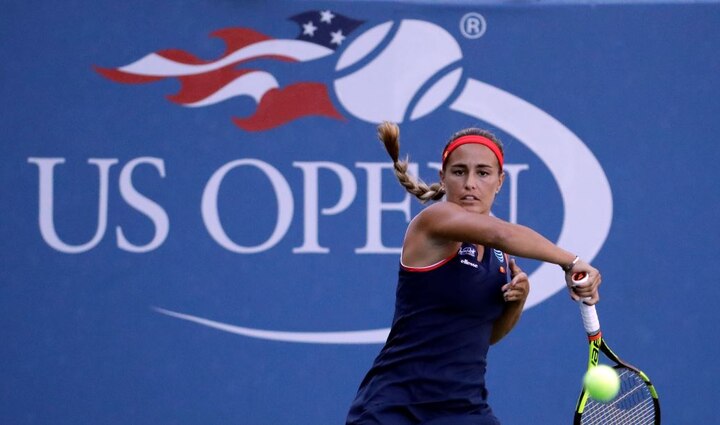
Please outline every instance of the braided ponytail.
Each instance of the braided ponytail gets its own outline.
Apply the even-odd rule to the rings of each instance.
[[[396,124],[388,122],[384,122],[378,126],[378,137],[383,143],[386,150],[393,162],[396,176],[401,184],[407,191],[415,196],[423,203],[431,200],[435,201],[439,200],[444,196],[445,192],[440,183],[435,183],[428,185],[419,179],[416,179],[407,173],[408,167],[408,160],[399,160],[399,128]]]

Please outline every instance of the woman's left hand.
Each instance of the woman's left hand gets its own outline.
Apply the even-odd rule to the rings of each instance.
[[[524,303],[529,293],[529,282],[527,274],[517,265],[514,259],[510,259],[509,267],[511,272],[512,281],[502,286],[503,295],[505,302],[519,302]]]

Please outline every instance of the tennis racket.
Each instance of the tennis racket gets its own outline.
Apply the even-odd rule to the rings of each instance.
[[[589,340],[589,352],[588,369],[598,365],[600,351],[610,360],[615,363],[614,367],[620,378],[620,389],[617,396],[612,400],[606,403],[601,402],[591,399],[583,387],[578,400],[574,415],[574,425],[581,425],[660,425],[660,407],[657,392],[646,374],[637,368],[627,363],[621,359],[612,351],[603,338],[595,305],[587,305],[582,300],[579,302],[583,324]],[[586,282],[588,278],[585,272],[573,274],[573,285],[581,285]]]

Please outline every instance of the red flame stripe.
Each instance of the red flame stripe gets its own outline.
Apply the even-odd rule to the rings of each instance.
[[[282,125],[299,118],[307,116],[323,116],[340,120],[345,119],[336,109],[329,97],[326,86],[320,83],[311,83],[307,82],[292,85],[282,89],[272,89],[263,96],[257,109],[253,115],[247,118],[233,118],[234,124],[247,131],[262,131]]]

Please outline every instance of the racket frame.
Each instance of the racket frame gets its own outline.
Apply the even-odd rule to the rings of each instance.
[[[602,337],[602,332],[598,331],[595,335],[588,335],[589,346],[588,369],[599,364],[599,357],[601,352],[611,361],[615,363],[614,369],[625,368],[638,374],[644,382],[651,394],[655,412],[655,425],[661,424],[661,413],[657,391],[647,375],[639,369],[623,360],[613,352]],[[589,395],[583,386],[576,404],[574,419],[574,425],[580,425],[582,416],[585,410]]]
[[[603,338],[596,309],[594,305],[588,305],[583,302],[585,300],[579,300],[579,304],[584,327],[588,337],[589,345],[588,370],[593,367],[599,365],[599,357],[601,352],[611,361],[615,363],[614,369],[625,368],[637,373],[644,382],[648,389],[652,397],[655,414],[655,425],[659,425],[661,422],[660,408],[658,394],[652,383],[646,374],[637,368],[624,361],[612,351]],[[582,416],[583,415],[589,396],[584,386],[577,401],[574,417],[574,425],[580,425]],[[573,276],[573,285],[581,285],[587,281],[587,277],[584,273]]]

